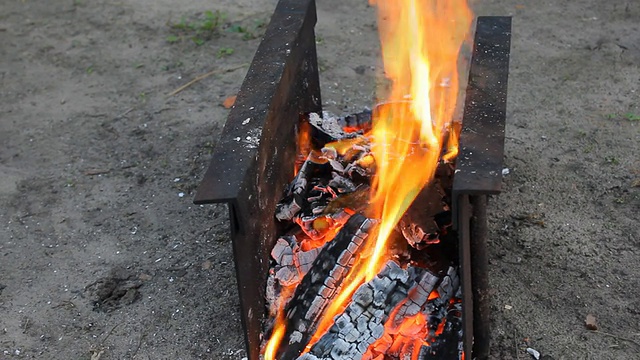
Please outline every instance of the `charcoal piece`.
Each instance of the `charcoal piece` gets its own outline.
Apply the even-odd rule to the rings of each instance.
[[[332,147],[324,147],[321,149],[321,153],[324,158],[332,160],[336,160],[338,158],[338,154],[336,149]]]
[[[388,261],[378,275],[369,282],[362,284],[352,296],[352,300],[343,313],[336,317],[334,325],[320,339],[317,343],[312,346],[308,354],[301,356],[298,360],[322,359],[326,360],[357,359],[361,358],[371,344],[384,334],[384,324],[392,311],[402,299],[406,298],[407,294],[412,283],[416,281],[407,271],[402,269],[395,261]]]
[[[312,214],[308,216],[299,215],[294,218],[294,222],[299,225],[300,229],[312,240],[322,240],[330,230],[341,226],[347,222],[351,212],[348,212],[343,209],[340,209],[330,214],[325,211],[325,207],[317,207],[312,210]],[[319,228],[316,223],[321,222],[326,225]]]
[[[446,194],[438,182],[432,182],[421,191],[400,220],[397,227],[411,246],[420,250],[431,244],[438,243],[440,229],[436,220],[436,215],[449,210],[448,205],[443,200]]]
[[[417,279],[417,283],[409,290],[406,297],[394,311],[393,316],[386,324],[394,329],[401,329],[400,325],[405,319],[409,319],[418,314],[427,321],[422,327],[399,331],[385,333],[383,337],[369,349],[369,358],[384,354],[392,358],[404,358],[412,355],[416,342],[425,342],[433,345],[438,342],[444,331],[452,331],[451,336],[460,336],[460,344],[452,340],[448,340],[438,351],[442,352],[447,351],[455,352],[462,343],[461,333],[456,332],[458,328],[453,318],[449,320],[446,316],[451,316],[452,299],[457,300],[454,296],[460,293],[459,279],[456,267],[449,267],[448,271],[435,273],[431,272],[425,272]],[[435,349],[416,348],[424,357]],[[454,357],[443,356],[437,359],[454,359]],[[392,344],[396,350],[391,351]],[[404,344],[404,346],[395,346],[398,344]],[[452,322],[449,326],[448,321]]]
[[[275,264],[272,267],[269,274],[267,292],[268,292],[267,300],[270,305],[274,302],[274,299],[280,295],[280,289],[284,287],[290,287],[298,284],[302,278],[310,269],[313,262],[322,248],[314,248],[304,252],[299,246],[296,236],[292,235],[289,236],[283,236],[278,239],[271,252],[271,256]]]
[[[340,212],[345,209],[350,209],[354,212],[359,212],[365,209],[369,202],[370,194],[371,190],[369,186],[365,185],[359,185],[353,192],[346,194],[342,194],[338,197],[329,201],[322,214],[334,214]]]
[[[276,206],[275,216],[279,221],[291,220],[308,205],[309,190],[313,188],[312,184],[314,178],[321,178],[325,176],[329,179],[332,170],[331,165],[327,163],[319,163],[317,157],[313,152],[308,155],[307,159],[300,168],[297,174],[289,185],[285,190],[285,197]]]
[[[372,154],[371,153],[371,145],[369,139],[365,137],[360,137],[358,138],[354,138],[358,141],[353,140],[348,148],[342,149],[341,158],[343,162],[361,166],[363,168],[372,168],[375,162]]]
[[[275,214],[276,218],[281,221],[293,219],[294,216],[299,213],[302,208],[303,201],[301,197],[297,196],[290,196],[282,202],[276,205],[276,209]]]
[[[461,360],[463,357],[464,350],[463,335],[461,288],[459,288],[453,300],[448,307],[444,325],[442,332],[427,345],[422,345],[418,359],[422,360],[451,359]]]
[[[344,131],[349,132],[356,132],[365,133],[371,130],[372,124],[372,111],[367,109],[364,111],[350,115],[345,116],[340,118],[338,121]]]
[[[322,148],[327,143],[339,140],[355,137],[371,130],[371,111],[367,110],[359,113],[342,117],[337,117],[324,113],[322,117],[317,113],[307,113],[305,119],[311,126],[311,138],[313,145],[317,148]]]
[[[356,185],[349,179],[339,175],[339,174],[335,172],[332,174],[332,178],[329,182],[328,185],[333,188],[337,190],[337,192],[341,194],[346,193],[350,193],[356,190]]]
[[[422,310],[422,307],[427,303],[429,295],[440,280],[440,278],[432,273],[427,271],[421,276],[413,287],[409,290],[406,302],[398,309],[396,317],[398,321],[407,317],[415,315]]]
[[[373,221],[359,214],[353,214],[331,242],[326,245],[318,255],[311,268],[297,287],[293,297],[285,309],[288,324],[283,343],[290,343],[285,349],[280,349],[279,359],[294,359],[300,354],[315,331],[318,320],[328,305],[332,296],[338,292],[344,279],[348,272],[348,268],[338,264],[338,260],[342,257],[341,262],[351,266],[355,258],[355,253],[349,251],[349,247],[357,253],[364,244],[373,225]]]
[[[455,164],[451,163],[447,163],[443,161],[440,161],[437,166],[435,174],[434,181],[439,183],[440,187],[445,190],[445,193],[447,197],[446,202],[450,204],[451,189],[452,189],[455,170]]]

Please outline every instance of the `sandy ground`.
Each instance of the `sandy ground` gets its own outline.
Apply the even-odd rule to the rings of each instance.
[[[238,67],[250,61],[275,4],[274,0],[209,1],[133,0],[2,0],[0,8],[0,359],[241,359],[244,354],[225,206],[194,206],[190,201],[209,161],[227,113],[220,103],[238,90],[247,67],[215,74],[170,98],[165,95],[195,77],[213,70]],[[528,345],[556,359],[640,359],[640,188],[640,66],[640,2],[629,0],[522,1],[488,0],[475,3],[478,14],[513,15],[514,21],[505,165],[511,172],[504,179],[504,193],[491,201],[492,359],[529,359],[523,349]],[[372,105],[378,56],[375,13],[363,0],[318,0],[318,47],[324,107],[338,114]],[[584,322],[588,313],[596,316],[601,334],[585,330]],[[216,25],[216,10],[225,15]]]

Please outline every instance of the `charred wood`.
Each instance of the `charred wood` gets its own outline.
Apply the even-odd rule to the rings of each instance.
[[[354,214],[347,222],[334,239],[323,248],[313,263],[311,268],[297,287],[294,296],[285,309],[288,324],[284,342],[289,342],[284,351],[279,357],[283,359],[295,359],[302,351],[315,331],[318,321],[334,294],[338,292],[359,251],[367,239],[373,224],[371,220],[359,214]]]
[[[343,117],[335,117],[325,113],[322,115],[315,113],[311,113],[307,114],[306,118],[308,122],[312,127],[311,132],[312,141],[316,148],[322,148],[327,143],[343,139],[352,138],[365,133],[371,129],[371,111],[363,111],[363,112]]]
[[[454,298],[448,307],[441,333],[427,345],[422,346],[419,357],[420,360],[453,359],[463,359],[464,348],[463,347],[462,301],[462,297],[461,288],[459,288]]]
[[[376,359],[382,355],[402,359],[428,353],[437,350],[431,347],[424,349],[422,344],[438,344],[441,335],[447,325],[446,318],[450,304],[459,287],[459,282],[456,268],[450,267],[446,273],[437,274],[427,271],[409,291],[406,297],[393,312],[385,326],[385,334],[370,348],[364,359]],[[439,359],[455,359],[446,356]]]
[[[336,317],[334,325],[330,329],[312,348],[309,352],[299,357],[298,360],[320,360],[360,359],[369,347],[373,343],[383,335],[385,323],[394,308],[406,298],[411,286],[425,275],[429,273],[417,268],[411,267],[407,270],[403,269],[394,261],[388,261],[382,271],[372,280],[360,286],[353,296],[351,302],[342,314]]]
[[[315,167],[320,167],[325,164],[319,164],[313,161],[311,153],[302,165],[293,180],[285,190],[284,198],[276,205],[275,217],[280,221],[287,220],[291,220],[303,207],[306,201],[305,196],[307,192],[311,177]]]

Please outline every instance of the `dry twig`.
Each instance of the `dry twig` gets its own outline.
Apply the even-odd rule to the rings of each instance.
[[[598,330],[593,330],[592,332],[611,337],[621,340],[625,341],[630,342],[640,347],[640,342],[637,341],[633,339],[623,337],[613,334],[605,332]]]
[[[196,83],[212,75],[230,72],[249,65],[245,63],[237,66],[221,69],[213,70],[207,73],[198,76],[192,80],[176,89],[167,95],[166,97],[170,97],[175,95]]]

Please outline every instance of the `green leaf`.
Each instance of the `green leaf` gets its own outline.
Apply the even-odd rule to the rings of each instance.
[[[247,31],[246,28],[242,27],[241,25],[235,24],[236,25],[231,25],[228,29],[229,32],[240,33],[244,33]]]
[[[234,49],[233,48],[229,48],[223,47],[218,50],[217,57],[220,58],[230,55],[234,53]]]

